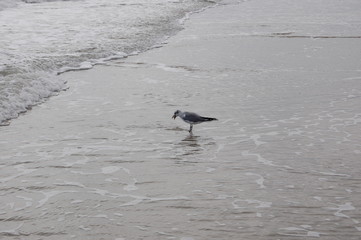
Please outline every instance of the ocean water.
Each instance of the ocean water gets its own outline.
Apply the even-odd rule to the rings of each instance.
[[[214,2],[200,0],[110,0],[0,0],[0,123],[17,116],[48,97],[66,88],[66,84],[54,76],[66,71],[91,68],[95,64],[112,59],[121,58],[144,51],[161,43],[168,37],[181,29],[183,20],[192,12],[211,6]]]
[[[361,0],[254,0],[250,1],[224,0],[218,6],[193,15],[181,31],[167,41],[167,45],[133,56],[105,62],[86,71],[73,71],[58,75],[59,82],[67,82],[68,90],[35,107],[27,114],[12,121],[11,126],[0,127],[0,240],[52,240],[75,239],[100,240],[326,240],[360,240],[361,230],[361,83],[361,31]],[[170,119],[176,109],[193,112],[220,120],[194,126],[193,135],[188,134],[189,125],[178,119]],[[5,11],[17,9],[9,6]],[[50,4],[65,4],[58,1]]]

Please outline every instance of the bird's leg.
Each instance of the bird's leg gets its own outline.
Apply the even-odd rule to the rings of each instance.
[[[192,133],[193,125],[191,123],[190,126],[189,133]]]

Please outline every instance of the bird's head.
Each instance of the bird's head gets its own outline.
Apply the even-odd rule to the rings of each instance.
[[[178,117],[181,112],[182,111],[178,110],[176,111],[175,111],[173,116],[171,117],[174,119],[176,119],[177,115]]]

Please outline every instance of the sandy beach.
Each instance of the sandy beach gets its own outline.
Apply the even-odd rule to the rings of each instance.
[[[360,169],[361,149],[361,4],[358,0],[284,1],[229,1],[192,15],[185,23],[184,30],[169,39],[163,46],[123,59],[108,62],[85,71],[69,72],[58,76],[67,82],[68,89],[49,99],[0,129],[0,219],[0,239],[93,239],[134,240],[177,239],[181,240],[238,239],[256,240],[287,239],[358,240],[361,234]],[[189,125],[178,119],[170,119],[176,109],[195,112],[219,120],[194,126],[193,135],[188,134]]]

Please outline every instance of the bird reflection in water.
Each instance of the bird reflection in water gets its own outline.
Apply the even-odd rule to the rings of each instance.
[[[198,141],[200,140],[200,138],[199,136],[189,135],[188,136],[179,142],[179,146],[183,147],[182,148],[182,154],[180,155],[184,156],[197,155],[202,153],[204,149]],[[194,159],[190,160],[193,161],[194,161]],[[184,160],[186,160],[185,158]]]

